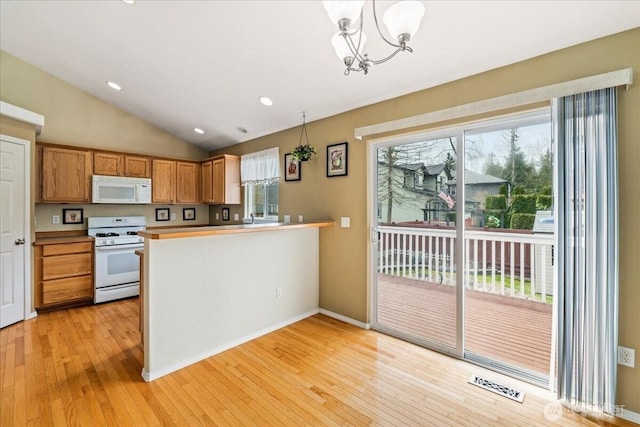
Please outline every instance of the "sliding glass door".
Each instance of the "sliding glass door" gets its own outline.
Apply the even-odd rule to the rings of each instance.
[[[390,140],[374,146],[371,158],[375,163],[374,193],[376,222],[374,236],[372,315],[374,328],[437,350],[463,357],[541,384],[547,384],[551,367],[552,306],[554,291],[554,219],[550,116],[546,110],[451,129],[441,132]]]
[[[444,197],[448,184],[453,178],[451,164],[454,160],[458,138],[450,133],[439,136],[376,148],[377,176],[377,205],[376,209],[378,241],[376,260],[377,297],[375,303],[377,328],[414,341],[457,353],[458,344],[457,324],[458,312],[456,291],[455,215]]]

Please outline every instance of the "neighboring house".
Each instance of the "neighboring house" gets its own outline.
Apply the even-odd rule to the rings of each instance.
[[[456,210],[448,207],[446,203],[439,195],[443,190],[456,200],[456,183],[454,175],[445,164],[427,165],[423,163],[399,164],[389,166],[386,162],[378,161],[378,219],[383,222],[387,222],[389,191],[391,189],[393,199],[390,222],[423,221],[447,221],[447,214]],[[465,208],[465,217],[470,218],[474,217],[479,208],[483,208],[486,196],[498,194],[500,188],[506,181],[502,179],[466,170],[465,175],[467,182]],[[389,170],[391,170],[391,179],[389,179]],[[482,214],[476,217],[482,220]]]
[[[444,220],[448,208],[445,202],[437,196],[442,189],[449,191],[445,183],[451,178],[448,168],[444,164],[428,166],[420,163],[389,165],[381,160],[378,164],[378,217],[380,221],[387,223],[389,190],[392,194],[392,214],[389,222],[423,221],[425,217],[423,210],[431,202],[430,209],[437,213],[437,218],[431,218]]]
[[[481,174],[467,169],[465,172],[465,197],[467,201],[471,200],[480,203],[480,208],[484,209],[487,196],[499,194],[500,187],[504,184],[509,184],[506,180],[494,176]],[[457,192],[457,186],[455,177],[448,183],[453,198]]]

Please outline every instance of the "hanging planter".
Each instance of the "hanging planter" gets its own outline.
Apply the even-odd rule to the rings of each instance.
[[[303,110],[303,121],[301,133],[299,141],[299,145],[291,152],[291,156],[296,159],[302,162],[310,160],[313,155],[317,155],[317,149],[310,145],[308,138],[306,127],[306,115]],[[304,134],[306,143],[302,144],[302,138]]]
[[[291,153],[292,157],[300,161],[307,161],[311,159],[312,155],[318,154],[316,148],[308,144],[300,145],[295,148]]]

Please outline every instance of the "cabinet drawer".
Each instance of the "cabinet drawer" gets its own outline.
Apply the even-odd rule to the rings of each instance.
[[[72,254],[86,252],[92,252],[93,248],[93,243],[88,241],[89,242],[66,243],[60,244],[44,245],[42,251],[42,256],[50,256],[66,254]]]
[[[76,300],[93,298],[93,276],[89,275],[62,279],[46,281],[42,283],[42,305],[51,305],[59,303],[64,303]]]
[[[42,258],[42,280],[47,281],[45,280],[59,279],[59,278],[92,274],[92,253],[79,253],[81,254],[64,255],[45,257]]]

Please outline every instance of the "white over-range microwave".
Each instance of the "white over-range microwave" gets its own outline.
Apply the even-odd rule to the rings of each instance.
[[[92,203],[117,204],[151,204],[152,190],[151,179],[147,178],[120,177],[110,176],[92,175]]]

